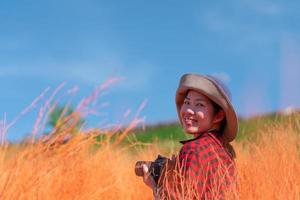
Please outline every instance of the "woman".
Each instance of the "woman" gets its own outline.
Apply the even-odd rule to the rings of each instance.
[[[177,166],[175,170],[180,173],[167,173],[169,177],[160,177],[166,180],[160,187],[157,186],[148,172],[147,166],[143,166],[144,174],[144,182],[153,189],[157,199],[165,198],[184,199],[230,199],[235,198],[237,193],[236,182],[236,169],[234,159],[235,153],[229,142],[235,139],[238,128],[238,122],[236,114],[230,100],[229,92],[222,83],[212,77],[195,74],[184,74],[181,79],[176,94],[176,105],[179,118],[185,132],[193,135],[193,139],[181,142],[183,145],[177,158]],[[167,171],[172,171],[168,168]]]

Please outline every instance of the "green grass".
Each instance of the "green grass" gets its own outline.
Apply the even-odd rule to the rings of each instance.
[[[282,115],[274,113],[258,116],[247,119],[239,119],[239,129],[236,140],[239,141],[247,139],[248,140],[253,140],[256,138],[257,132],[266,130],[270,126],[276,126],[276,124],[280,124],[284,123],[288,125],[294,126],[294,130],[300,132],[299,127],[300,129],[300,114]],[[184,133],[180,124],[178,123],[172,123],[168,124],[164,124],[149,126],[144,130],[137,129],[133,131],[131,135],[127,136],[130,141],[134,138],[138,141],[142,143],[162,142],[171,141],[178,141],[188,139],[192,137]]]
[[[154,147],[158,147],[160,149],[160,153],[165,156],[170,156],[174,152],[178,152],[182,145],[178,141],[189,139],[193,136],[184,133],[182,127],[179,123],[169,123],[167,124],[161,124],[149,126],[146,126],[145,130],[138,128],[132,130],[130,134],[117,146],[119,147],[123,147],[129,150],[129,152],[133,155],[146,149],[150,149]],[[265,132],[270,133],[269,127],[275,127],[279,125],[289,126],[293,126],[291,130],[295,130],[298,133],[300,133],[300,114],[282,115],[272,113],[266,115],[258,116],[247,119],[239,119],[239,130],[235,141],[247,141],[256,143],[260,141],[260,136]],[[122,132],[121,130],[119,133],[110,136],[104,134],[96,137],[97,141],[102,141],[109,137],[112,144]],[[98,144],[93,146],[94,150],[99,148],[101,145]]]
[[[181,147],[179,141],[189,139],[193,136],[183,133],[182,126],[178,123],[169,123],[167,124],[161,124],[149,126],[146,126],[145,130],[138,128],[132,130],[130,134],[121,142],[120,146],[126,147],[130,144],[136,144],[131,147],[137,150],[141,148],[147,148],[154,144],[159,147],[162,147],[162,149],[166,149],[167,153],[172,149],[177,149]],[[287,126],[293,126],[293,130],[294,130],[300,133],[300,114],[282,115],[273,113],[259,116],[258,116],[247,119],[239,119],[239,130],[237,136],[236,141],[244,141],[246,140],[254,142],[259,140],[259,135],[265,131],[268,132],[268,128],[271,126],[276,126],[280,124],[283,124]],[[110,142],[114,141],[122,131],[114,135],[110,138]],[[97,140],[100,141],[105,139],[108,135],[100,135],[102,136],[97,136]]]
[[[255,140],[257,136],[258,132],[262,132],[267,131],[268,127],[272,126],[276,126],[280,124],[282,124],[286,126],[292,126],[292,129],[298,132],[299,134],[300,130],[300,114],[296,113],[288,115],[276,114],[277,113],[272,113],[270,114],[254,117],[247,119],[240,119],[239,122],[239,131],[237,137],[237,141],[248,139],[249,140]]]
[[[190,138],[189,135],[184,134],[184,133],[180,124],[176,123],[172,123],[168,124],[163,124],[145,127],[147,128],[144,130],[138,129],[134,130],[132,134],[128,136],[130,140],[134,136],[138,141],[143,142],[153,142],[157,140],[162,141],[177,141],[184,140]]]

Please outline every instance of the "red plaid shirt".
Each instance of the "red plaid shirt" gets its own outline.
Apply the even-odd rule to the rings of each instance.
[[[225,199],[225,194],[233,184],[236,184],[236,170],[235,163],[233,157],[223,143],[221,138],[217,132],[206,132],[195,138],[190,140],[180,142],[184,145],[183,146],[180,151],[179,156],[180,165],[185,175],[189,177],[189,180],[193,180],[193,183],[196,183],[195,187],[199,197],[202,199]]]

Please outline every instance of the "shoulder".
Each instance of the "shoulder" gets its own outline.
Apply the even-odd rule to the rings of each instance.
[[[221,147],[222,147],[221,141],[215,136],[209,133],[204,133],[204,134],[197,138],[192,140],[190,140],[183,142],[183,145],[181,149],[182,152],[194,152],[200,154],[204,154],[209,151],[213,151]]]
[[[185,142],[181,149],[179,153],[179,157],[182,161],[183,159],[190,160],[194,160],[194,162],[196,162],[200,164],[213,164],[217,163],[221,160],[231,160],[230,157],[227,152],[223,146],[221,141],[220,140],[216,135],[209,133],[205,133],[202,135],[194,140],[192,140]]]

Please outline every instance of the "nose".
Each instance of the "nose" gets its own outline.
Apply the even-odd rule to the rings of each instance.
[[[194,115],[194,111],[191,109],[189,108],[185,111],[189,114]]]

